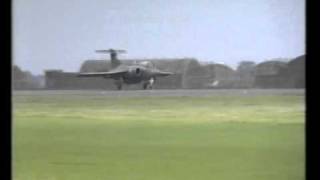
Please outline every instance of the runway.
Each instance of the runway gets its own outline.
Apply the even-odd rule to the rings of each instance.
[[[107,91],[99,90],[47,90],[25,91],[13,91],[12,94],[13,96],[44,95],[72,95],[95,96],[99,96],[122,97],[142,97],[146,96],[148,97],[152,96],[157,97],[166,97],[170,96],[179,97],[194,97],[217,96],[250,96],[273,95],[290,95],[305,96],[305,89],[184,89],[166,90],[160,89],[162,90],[153,89],[155,90],[133,90],[113,91],[105,90]]]

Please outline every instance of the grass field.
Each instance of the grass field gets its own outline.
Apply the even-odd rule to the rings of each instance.
[[[201,97],[122,97],[89,96],[71,95],[15,95],[13,99],[13,176],[15,180],[87,180],[91,179],[130,180],[198,180],[208,179],[227,180],[231,179],[242,180],[300,180],[304,179],[305,152],[304,147],[304,96],[223,96]]]

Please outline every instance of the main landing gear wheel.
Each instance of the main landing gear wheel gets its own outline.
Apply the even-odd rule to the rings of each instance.
[[[148,83],[144,83],[143,85],[143,89],[146,90],[148,86]]]
[[[121,77],[119,80],[118,78],[115,82],[115,84],[118,90],[122,90],[122,88],[123,82],[122,84],[123,80]]]
[[[122,84],[118,84],[117,87],[118,90],[122,90]]]

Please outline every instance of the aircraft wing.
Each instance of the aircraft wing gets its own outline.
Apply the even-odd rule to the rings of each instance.
[[[154,76],[167,76],[172,75],[175,73],[163,71],[157,71],[153,73],[156,75]]]
[[[113,70],[106,72],[96,72],[80,73],[77,75],[80,77],[104,77],[109,78],[118,77],[126,73],[128,71],[124,69],[122,70]]]

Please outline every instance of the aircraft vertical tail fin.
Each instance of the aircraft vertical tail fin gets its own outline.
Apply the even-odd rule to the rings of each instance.
[[[117,53],[116,52],[112,52],[110,53],[111,63],[111,67],[114,68],[120,65],[122,63],[118,60],[117,55]]]

